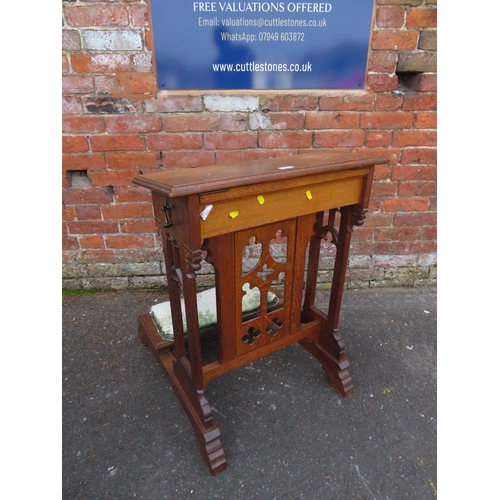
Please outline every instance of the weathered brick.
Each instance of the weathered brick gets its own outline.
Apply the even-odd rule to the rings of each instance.
[[[75,212],[74,207],[70,206],[63,206],[62,209],[62,220],[65,221],[69,221],[74,220],[75,216]],[[64,227],[66,227],[65,224]]]
[[[105,164],[104,155],[100,154],[91,153],[89,154],[63,154],[62,159],[62,164],[63,170],[101,170],[105,168]]]
[[[164,122],[163,129],[167,132],[190,132],[213,131],[220,129],[220,115],[208,113],[202,114],[170,114],[164,117],[163,124]]]
[[[436,250],[436,246],[435,242],[431,241],[414,241],[412,242],[394,242],[391,244],[392,250],[395,254],[399,255],[410,254],[418,254],[432,252]]]
[[[391,182],[387,182],[374,182],[372,187],[371,196],[375,197],[379,197],[384,196],[384,197],[391,196],[395,196],[397,193],[397,189],[398,187],[396,183]]]
[[[367,83],[370,88],[371,89],[377,92],[390,91],[397,89],[398,79],[396,75],[383,74],[371,73],[367,77]]]
[[[79,250],[80,246],[79,245],[78,238],[68,236],[64,236],[62,239],[62,250],[68,251],[71,250]]]
[[[384,167],[390,170],[394,164],[396,164],[399,162],[400,154],[401,153],[400,148],[382,148],[366,148],[364,151],[374,156],[384,156],[389,159],[389,163],[385,165],[376,165],[376,171],[380,166],[380,168]]]
[[[153,72],[153,63],[152,56],[151,52],[143,53],[136,53],[132,55],[132,67],[134,71],[141,72]]]
[[[374,231],[374,239],[377,241],[410,241],[418,239],[419,234],[420,230],[418,227],[402,227],[404,228],[399,227],[397,228],[384,228],[378,229]]]
[[[80,34],[78,30],[62,29],[62,51],[77,51],[81,50],[81,43]]]
[[[404,164],[411,164],[415,163],[420,164],[437,164],[437,151],[435,148],[423,147],[418,147],[416,148],[407,148],[403,151],[402,156],[401,162]]]
[[[101,133],[105,132],[105,125],[103,119],[98,117],[65,116],[67,117],[63,117],[62,124],[62,133]]]
[[[373,110],[375,101],[375,94],[372,92],[364,92],[361,94],[324,97],[320,98],[319,103],[319,110],[332,111],[369,111]]]
[[[364,222],[363,227],[381,228],[384,227],[392,227],[393,218],[393,214],[371,211],[369,210],[367,217]]]
[[[148,10],[147,5],[131,5],[130,9],[132,24],[134,26],[140,27],[144,27],[149,26],[149,21]]]
[[[158,132],[162,130],[162,121],[160,116],[150,115],[139,115],[137,116],[106,116],[105,118],[106,130],[111,133],[137,133]]]
[[[437,238],[437,227],[435,226],[428,226],[420,228],[419,229],[419,239],[424,240],[436,240]]]
[[[265,95],[260,97],[260,109],[263,111],[289,111],[312,110],[316,109],[318,105],[318,98],[313,96],[297,95],[292,94],[288,95],[269,96]]]
[[[62,88],[63,94],[81,94],[90,93],[94,91],[94,83],[92,77],[82,76],[63,76],[62,81]]]
[[[383,255],[390,254],[390,242],[358,242],[356,243],[352,243],[350,253],[351,251],[351,256],[358,255]],[[331,278],[329,281],[331,282]]]
[[[123,187],[116,187],[114,190],[114,197],[116,202],[124,203],[129,202],[147,202],[149,205],[151,202],[151,195],[150,191],[144,188],[135,186],[127,186]]]
[[[135,134],[127,134],[125,135],[96,135],[91,137],[91,142],[93,151],[141,151],[145,150],[145,139]]]
[[[291,131],[278,131],[274,132],[259,132],[259,146],[263,148],[279,149],[280,148],[306,148],[311,147],[313,135],[311,132]]]
[[[194,97],[188,96],[172,96],[166,97],[163,96],[152,99],[145,100],[146,112],[151,113],[162,113],[185,112],[200,112],[203,108],[202,99],[199,95]]]
[[[154,44],[153,39],[152,31],[150,30],[146,30],[144,33],[145,42],[145,46],[146,50],[151,51],[153,51]]]
[[[166,167],[174,167],[178,168],[185,167],[198,167],[211,165],[215,164],[215,155],[214,151],[207,151],[202,150],[198,151],[177,151],[171,152],[167,151],[163,152],[163,162]]]
[[[427,51],[423,52],[414,52],[399,52],[396,72],[437,72],[437,53]]]
[[[100,220],[102,217],[101,207],[96,204],[91,205],[83,205],[75,206],[74,208],[77,219],[81,221],[84,220]]]
[[[132,185],[133,178],[137,176],[140,172],[138,169],[136,170],[126,170],[104,171],[89,171],[88,175],[92,182],[93,186],[100,186],[104,187],[109,186],[128,186]]]
[[[77,115],[82,113],[82,108],[81,101],[79,96],[63,96],[62,101],[62,115]]]
[[[382,93],[377,95],[375,110],[378,111],[395,111],[401,109],[403,98],[401,95],[390,92]]]
[[[96,53],[76,53],[71,55],[71,63],[73,70],[79,73],[113,73],[119,71],[126,71],[131,69],[131,62],[130,58],[127,54],[119,53],[96,54]]]
[[[82,101],[84,112],[88,114],[123,114],[140,112],[142,108],[140,102],[125,98],[108,97],[83,97]]]
[[[422,166],[402,165],[398,165],[393,167],[391,178],[395,181],[414,180],[436,180],[437,176],[437,166]]]
[[[365,140],[365,132],[361,130],[352,130],[350,131],[327,131],[316,132],[314,135],[313,147],[319,147],[359,147],[363,145]]]
[[[399,184],[398,195],[407,197],[414,196],[436,196],[436,182],[432,181],[410,181],[408,182],[400,182]]]
[[[134,219],[151,217],[152,214],[151,209],[151,205],[147,203],[118,203],[116,204],[104,205],[102,208],[102,212],[104,219]]]
[[[110,203],[113,199],[112,192],[107,188],[93,188],[89,189],[67,189],[63,191],[63,204],[69,205],[99,203]]]
[[[63,54],[62,57],[62,73],[63,75],[67,75],[68,74],[70,70],[69,65],[69,61],[67,56],[65,55],[67,54]]]
[[[119,227],[117,221],[80,221],[68,222],[67,224],[69,232],[73,235],[82,234],[99,234],[110,233],[112,234],[118,232]]]
[[[138,247],[142,247],[146,248],[151,247],[154,243],[154,239],[152,235],[143,234],[141,235],[125,234],[127,235],[109,235],[109,234],[105,236],[106,246],[112,249],[122,249]]]
[[[394,73],[396,69],[397,61],[397,52],[393,51],[388,51],[378,50],[376,51],[371,51],[369,60],[368,71],[374,73]]]
[[[404,31],[393,29],[386,30],[374,31],[372,39],[373,49],[376,50],[397,50],[399,51],[416,49],[418,41],[419,35],[418,31]]]
[[[362,115],[360,124],[361,128],[384,129],[400,129],[411,128],[413,124],[413,113],[395,112],[377,112],[375,113],[367,113]]]
[[[437,26],[437,9],[432,7],[424,8],[412,8],[408,9],[406,16],[406,28],[433,28]]]
[[[420,32],[420,35],[418,44],[418,48],[424,50],[429,50],[433,51],[437,50],[437,31],[426,30]]]
[[[437,94],[433,93],[418,93],[414,94],[408,94],[404,96],[403,104],[402,109],[405,111],[435,111],[437,108]]]
[[[403,147],[408,146],[437,146],[437,133],[433,131],[413,130],[405,131],[395,130],[393,136],[393,146],[399,146]]]
[[[248,124],[248,113],[237,113],[227,114],[225,113],[220,116],[220,126],[221,130],[228,131],[246,131]]]
[[[419,73],[410,76],[406,79],[407,85],[411,90],[419,92],[437,92],[437,73]]]
[[[202,149],[202,134],[174,133],[162,134],[149,135],[147,139],[148,148],[151,150],[164,150],[197,149]]]
[[[307,112],[305,116],[305,121],[304,128],[309,129],[346,129],[351,128],[355,129],[359,127],[359,118],[360,114],[351,112],[347,113],[343,112],[335,112],[322,111],[318,112]]]
[[[382,210],[385,212],[426,212],[429,207],[429,197],[406,197],[404,198],[395,198],[387,199],[383,200],[382,205]]]
[[[105,247],[104,240],[103,236],[97,236],[91,235],[93,236],[82,236],[79,238],[79,242],[82,249],[104,249]]]
[[[122,88],[125,94],[135,94],[147,96],[152,95],[157,91],[156,77],[152,74],[146,73],[139,73],[134,71],[132,72],[125,72],[116,74],[116,79],[118,83]]]
[[[65,153],[74,153],[85,152],[89,150],[88,143],[86,137],[82,136],[62,136],[62,151]]]
[[[286,113],[274,112],[263,114],[268,116],[270,123],[270,128],[277,130],[300,130],[304,128],[305,113],[301,112],[290,112]],[[255,114],[251,114],[250,117],[251,118],[257,115]]]
[[[203,99],[205,107],[208,111],[236,112],[247,111],[256,111],[259,105],[259,101],[258,97],[248,96],[232,96],[210,95],[206,95]]]
[[[222,151],[215,151],[215,164],[222,165],[241,162],[244,158],[243,153],[244,150],[226,150]]]
[[[117,95],[123,94],[124,90],[122,86],[118,80],[115,76],[100,76],[98,75],[94,77],[95,90],[95,94],[100,95],[119,96]]]
[[[240,149],[257,147],[257,134],[253,133],[245,133],[241,132],[227,133],[210,132],[205,134],[204,135],[204,145],[206,149]]]
[[[433,112],[420,112],[415,114],[415,118],[414,127],[418,129],[423,128],[437,128],[437,113]]]
[[[102,5],[81,5],[66,7],[62,8],[67,22],[70,26],[87,27],[93,26],[96,27],[128,26],[128,15],[127,8],[123,6],[112,5],[108,6]]]
[[[143,43],[140,31],[128,30],[82,30],[81,32],[84,45],[84,49],[100,51],[105,50],[113,51],[132,50],[143,50]]]
[[[291,156],[297,154],[297,149],[250,149],[248,150],[242,150],[242,161],[251,161],[271,158],[278,157]],[[309,152],[311,150],[304,150]]]
[[[109,170],[123,170],[128,171],[136,169],[137,170],[143,170],[154,169],[158,167],[160,163],[159,156],[157,153],[149,152],[140,153],[130,152],[125,153],[106,153],[106,163]]]
[[[376,13],[376,23],[377,27],[382,28],[399,28],[403,26],[405,18],[405,9],[400,6],[378,6]]]
[[[374,180],[390,180],[391,168],[389,165],[376,165],[374,171]]]
[[[139,233],[152,234],[156,233],[157,229],[156,225],[153,219],[151,218],[147,220],[141,219],[133,220],[123,220],[120,222],[120,226],[122,233]],[[148,208],[150,208],[150,204],[148,204]]]
[[[379,147],[390,146],[392,139],[392,131],[366,131],[365,145],[368,147]]]

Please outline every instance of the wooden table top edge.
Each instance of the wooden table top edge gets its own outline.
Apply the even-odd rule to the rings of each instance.
[[[388,163],[388,157],[363,153],[331,153],[320,152],[258,160],[254,160],[197,167],[191,167],[175,169],[167,169],[157,172],[137,176],[133,179],[133,183],[151,190],[162,193],[172,198],[233,188],[251,183],[266,183],[274,180],[289,179],[302,176],[307,173],[309,175],[348,169],[360,169],[369,166]]]

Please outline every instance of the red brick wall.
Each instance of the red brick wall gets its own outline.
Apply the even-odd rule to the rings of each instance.
[[[341,151],[365,150],[390,157],[390,164],[377,167],[369,214],[363,227],[355,229],[348,278],[349,286],[409,285],[432,282],[435,278],[436,234],[436,0],[376,0],[366,88],[358,91],[272,92],[223,92],[189,93],[157,92],[148,0],[101,1],[63,0],[62,70],[63,74],[63,276],[66,288],[102,287],[106,288],[151,287],[163,284],[163,260],[153,221],[149,192],[130,184],[136,174],[173,167],[196,166],[329,149]],[[327,277],[332,259],[324,258],[324,273]]]

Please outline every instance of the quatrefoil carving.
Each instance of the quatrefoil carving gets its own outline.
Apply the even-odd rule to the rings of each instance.
[[[266,328],[266,332],[274,336],[278,333],[278,330],[282,328],[284,323],[277,318],[274,318],[268,327]]]
[[[255,339],[259,337],[261,333],[261,331],[256,329],[253,326],[248,329],[247,334],[242,337],[242,342],[246,343],[249,345],[253,345],[255,341]]]

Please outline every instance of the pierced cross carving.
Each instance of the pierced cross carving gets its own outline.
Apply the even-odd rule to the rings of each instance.
[[[267,263],[264,263],[262,271],[256,272],[256,276],[260,278],[265,282],[269,276],[270,275],[273,273],[274,273],[274,269],[268,267]]]
[[[253,326],[248,329],[247,334],[242,337],[242,342],[246,343],[249,345],[253,345],[255,341],[255,339],[259,337],[261,333],[261,330],[256,330]]]

